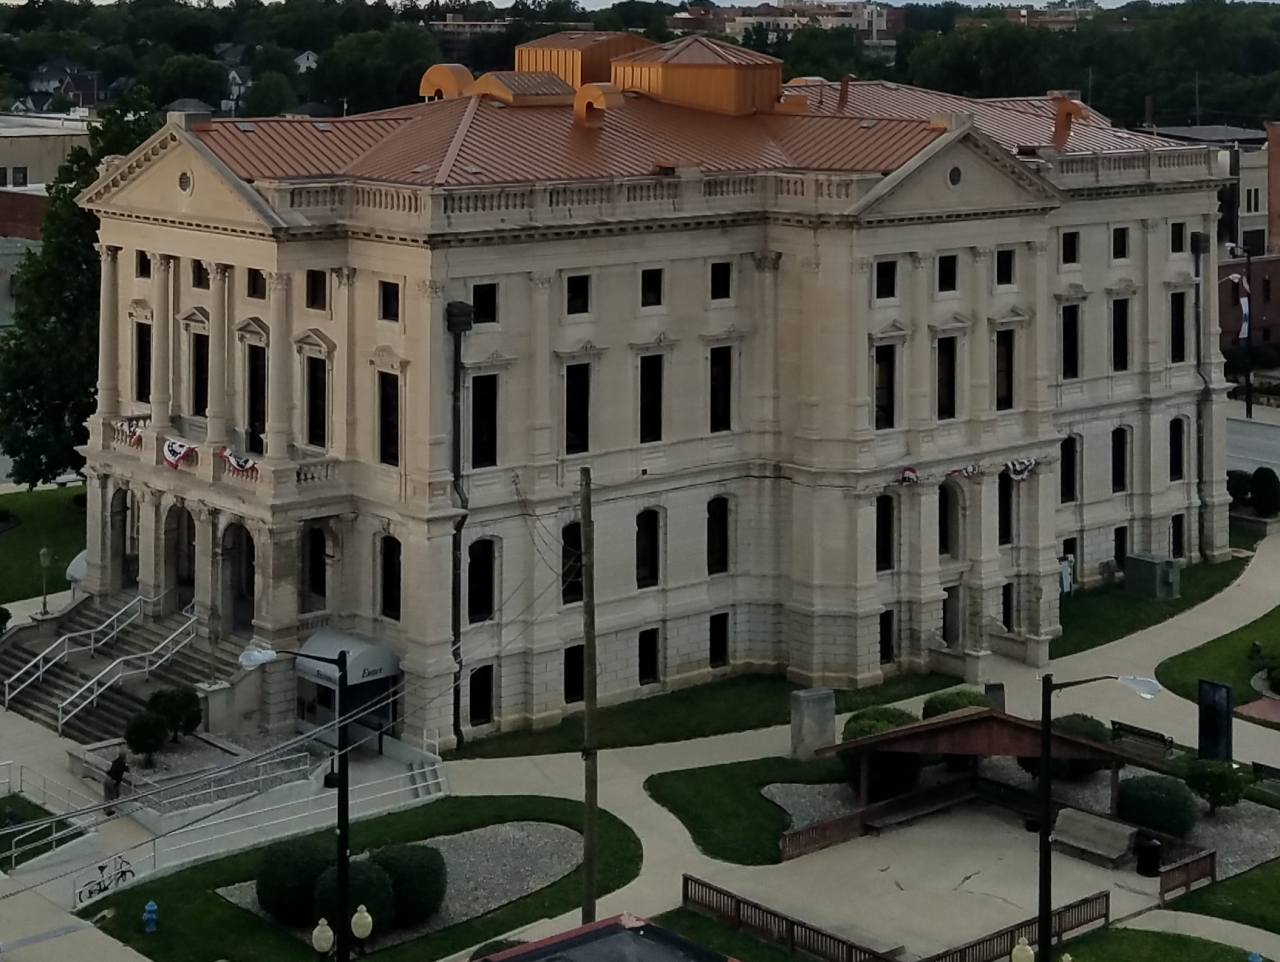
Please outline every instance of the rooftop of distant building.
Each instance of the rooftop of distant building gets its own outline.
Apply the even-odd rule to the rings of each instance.
[[[0,113],[0,137],[43,136],[61,133],[70,134],[87,133],[89,122],[87,118],[59,114],[51,115],[11,114]]]

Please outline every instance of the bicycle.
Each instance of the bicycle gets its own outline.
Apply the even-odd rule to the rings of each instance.
[[[99,877],[90,881],[77,890],[77,903],[83,903],[89,901],[134,878],[136,874],[127,860],[121,856],[117,856],[114,861],[113,871],[108,875],[108,866],[113,864],[109,862],[98,865]]]

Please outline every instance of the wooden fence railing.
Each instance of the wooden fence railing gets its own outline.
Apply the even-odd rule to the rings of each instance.
[[[1035,945],[1038,940],[1038,919],[1030,919],[961,946],[944,951],[929,958],[924,962],[1003,962],[1009,958],[1020,938],[1026,938],[1029,944]],[[1110,918],[1110,892],[1103,891],[1054,910],[1052,921],[1052,937],[1060,941],[1065,934],[1096,922],[1108,922]]]
[[[865,829],[865,813],[862,809],[851,813],[823,821],[798,829],[786,832],[779,837],[780,859],[785,861],[861,836]]]
[[[780,945],[792,953],[804,953],[825,962],[895,962],[892,958],[778,912],[688,875],[683,875],[682,903],[685,908],[701,911],[765,941]]]
[[[1159,898],[1162,905],[1165,901],[1167,895],[1180,889],[1188,892],[1196,882],[1207,879],[1216,882],[1216,851],[1208,850],[1187,857],[1162,868],[1160,874]]]

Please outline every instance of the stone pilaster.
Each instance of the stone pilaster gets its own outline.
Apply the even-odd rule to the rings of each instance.
[[[1035,470],[1026,480],[1017,483],[1022,488],[1019,502],[1024,532],[1021,563],[1019,569],[1022,591],[1020,624],[1014,626],[1025,634],[1035,638],[1050,638],[1060,634],[1059,615],[1060,577],[1056,531],[1056,514],[1059,495],[1058,458],[1044,458],[1039,461]]]
[[[195,526],[195,560],[194,611],[200,625],[209,634],[211,626],[218,624],[219,600],[213,558],[218,540],[217,536],[219,511],[204,502],[189,502],[187,506]]]
[[[99,419],[109,419],[119,413],[119,321],[118,256],[120,248],[101,244],[98,248],[101,262],[97,411]]]
[[[151,419],[150,426],[158,438],[163,438],[169,429],[171,418],[171,363],[172,353],[171,340],[173,324],[171,258],[162,254],[152,254],[153,303],[154,317],[152,334],[151,407]]]
[[[211,303],[208,331],[209,345],[208,394],[206,448],[211,453],[227,441],[228,403],[227,364],[228,346],[227,288],[230,269],[226,264],[213,263],[209,265]]]
[[[254,541],[255,553],[255,596],[254,639],[274,647],[289,647],[296,635],[298,612],[298,598],[301,567],[301,523],[270,525],[246,521]]]
[[[908,437],[908,445],[911,453],[918,456],[932,446],[934,423],[931,407],[933,380],[931,373],[932,346],[929,323],[930,296],[929,291],[929,259],[922,254],[912,253],[910,257],[911,271],[909,298],[911,321],[911,334],[907,350],[907,388],[910,431]]]
[[[357,376],[364,368],[356,363],[356,326],[353,308],[356,268],[344,267],[333,270],[335,280],[334,305],[334,321],[340,333],[339,349],[335,357],[331,359],[331,377],[332,395],[330,405],[334,436],[329,449],[348,461],[359,458],[359,438],[356,425]],[[424,339],[430,340],[429,333],[424,332]]]
[[[971,564],[963,582],[967,590],[970,630],[973,637],[985,637],[991,619],[998,617],[1000,590],[1005,581],[1002,570],[998,534],[999,494],[998,487],[999,465],[990,465],[977,477],[965,482],[964,543],[967,547]]]
[[[762,435],[764,451],[769,452],[776,446],[780,425],[780,414],[778,276],[782,253],[773,251],[762,251],[751,254],[755,272],[757,300],[755,328],[761,333],[757,340],[752,381],[756,389],[754,431]]]
[[[920,655],[933,643],[942,626],[942,605],[945,595],[939,580],[938,523],[938,487],[931,482],[904,486],[899,501],[902,554],[906,568],[904,599],[909,607],[913,653]]]
[[[268,377],[268,390],[269,398],[266,428],[266,458],[275,461],[287,460],[289,456],[292,392],[293,351],[291,341],[288,309],[291,275],[287,273],[273,273],[269,276],[270,302]]]
[[[849,383],[852,409],[851,416],[852,435],[859,448],[859,455],[864,445],[870,446],[873,434],[871,415],[870,373],[871,365],[869,318],[871,257],[860,256],[854,259],[850,302],[852,306]]]
[[[1026,429],[1028,434],[1035,437],[1055,435],[1048,395],[1048,385],[1054,366],[1054,336],[1056,329],[1056,314],[1049,288],[1047,245],[1044,241],[1030,241],[1026,246],[1030,263],[1025,274],[1029,279],[1029,300],[1032,315],[1026,333],[1027,342],[1023,355],[1027,372],[1023,380],[1026,396]]]
[[[992,408],[990,371],[991,359],[991,343],[989,330],[990,250],[975,247],[971,252],[971,304],[973,323],[968,339],[969,353],[969,396],[967,416],[969,420],[971,444],[979,445],[994,429],[994,414]]]
[[[84,588],[95,597],[104,597],[111,593],[113,579],[111,512],[112,489],[109,476],[86,466],[86,551],[87,567]]]
[[[154,602],[147,614],[158,614],[162,612],[165,574],[165,539],[164,522],[161,513],[161,492],[144,484],[137,492],[139,566],[138,584],[139,596]]]
[[[854,618],[853,649],[850,653],[849,680],[857,687],[875,684],[882,680],[879,645],[879,618],[883,607],[879,600],[877,572],[875,566],[876,520],[875,493],[859,492],[847,495],[849,545],[853,546],[851,561],[854,569],[852,594]]]

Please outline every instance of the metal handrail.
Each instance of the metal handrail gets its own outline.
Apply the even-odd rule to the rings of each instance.
[[[193,612],[193,605],[188,605],[182,612],[188,616],[185,622],[150,651],[122,656],[113,662],[60,703],[58,707],[58,733],[61,734],[64,724],[83,708],[96,702],[101,693],[122,678],[132,675],[143,674],[149,675],[151,670],[161,666],[196,636],[196,618]],[[142,668],[126,669],[124,665],[141,660]],[[67,708],[78,701],[73,708]],[[180,636],[184,637],[174,643]]]

